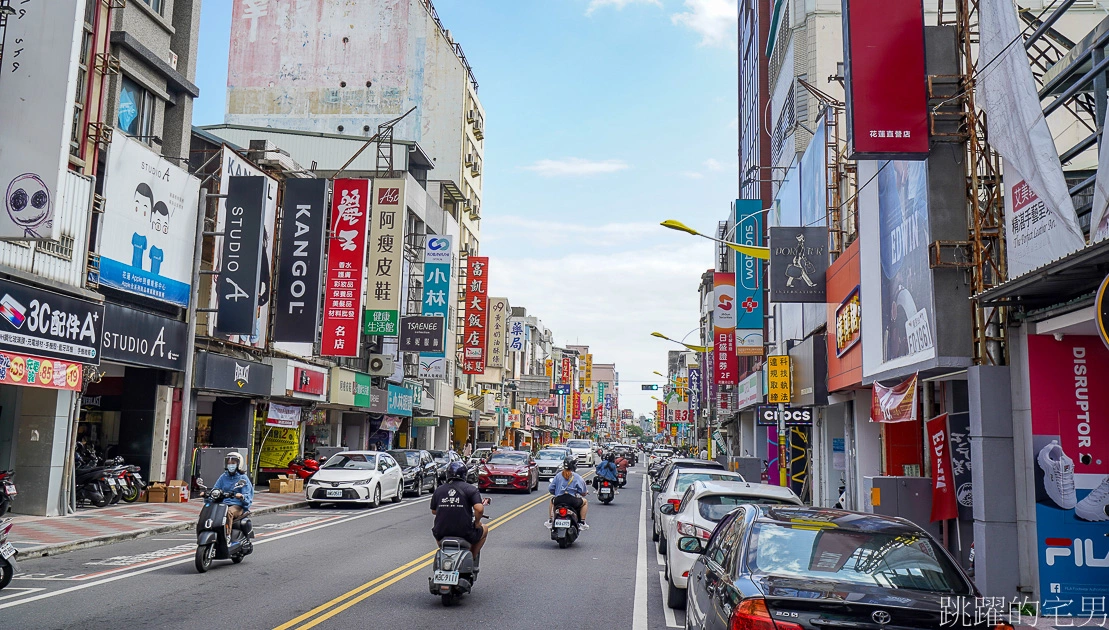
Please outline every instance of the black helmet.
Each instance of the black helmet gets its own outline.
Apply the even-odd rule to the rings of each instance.
[[[563,470],[575,471],[577,467],[577,463],[576,458],[572,457],[566,457],[563,462],[562,466]]]
[[[446,473],[446,478],[448,481],[453,480],[465,480],[467,476],[467,467],[461,461],[454,461],[447,466]]]
[[[606,457],[606,461],[614,463],[616,459],[616,457],[615,453],[609,453]]]

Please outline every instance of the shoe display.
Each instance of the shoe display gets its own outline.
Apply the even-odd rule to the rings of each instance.
[[[1074,482],[1074,461],[1065,454],[1057,441],[1053,440],[1040,451],[1037,457],[1038,464],[1045,474],[1044,483],[1047,494],[1061,509],[1073,509],[1077,503]]]
[[[1109,520],[1109,515],[1106,508],[1109,503],[1109,475],[1102,480],[1102,482],[1093,491],[1077,503],[1075,510],[1075,516],[1086,521],[1105,521]]]

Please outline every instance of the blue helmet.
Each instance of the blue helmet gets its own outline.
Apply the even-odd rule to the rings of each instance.
[[[459,461],[454,461],[447,466],[446,473],[446,478],[448,481],[457,479],[461,480],[465,480],[467,476],[467,469],[466,465]]]

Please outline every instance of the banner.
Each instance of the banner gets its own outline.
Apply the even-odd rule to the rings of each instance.
[[[453,254],[452,237],[427,235],[424,257],[424,275],[423,298],[421,311],[423,315],[444,317],[447,332],[453,328],[450,321],[451,281]],[[421,352],[421,367],[425,358],[445,358],[444,352]],[[445,360],[442,364],[445,370]]]
[[[365,335],[397,336],[402,296],[402,264],[406,216],[405,189],[405,180],[401,179],[374,179],[373,211],[370,228],[370,236],[367,296],[365,319]]]
[[[714,343],[716,361],[715,384],[737,384],[738,370],[738,359],[735,342],[736,309],[735,298],[735,274],[715,272],[714,277],[714,296],[715,304],[713,313]]]
[[[290,428],[294,428],[299,425],[301,417],[301,407],[292,405],[285,405],[271,402],[268,407],[267,416],[265,422],[266,426],[272,426]]]
[[[487,341],[487,356],[486,367],[503,368],[505,364],[505,351],[507,324],[507,317],[509,309],[509,304],[507,298],[492,298],[488,299],[489,315]]]
[[[465,325],[463,329],[463,373],[468,374],[483,374],[486,366],[486,337],[489,320],[488,315],[489,300],[488,295],[488,258],[472,256],[467,259],[467,283]]]
[[[875,381],[872,388],[871,422],[893,423],[917,420],[917,389],[918,375],[915,374],[902,382],[892,387],[886,387]]]
[[[114,135],[108,151],[108,174],[103,187],[107,205],[99,226],[100,285],[188,308],[194,258],[194,248],[200,181],[170,161],[160,157],[147,146],[120,133]]]
[[[227,195],[228,215],[225,219],[220,272],[212,290],[218,294],[218,316],[215,329],[218,334],[229,335],[250,336],[254,334],[257,312],[260,301],[259,291],[261,279],[263,234],[262,226],[267,182],[262,177],[244,176],[233,176],[228,179]],[[265,286],[268,291],[268,278]]]
[[[313,343],[319,330],[319,300],[327,219],[326,207],[327,179],[290,178],[285,181],[277,288],[274,298],[276,307],[274,321],[273,342],[289,342]]]
[[[29,386],[43,388],[80,391],[82,382],[82,364],[54,359],[48,359],[7,352],[0,352],[0,384]]]
[[[268,430],[259,449],[258,460],[258,468],[273,468],[284,469],[288,467],[289,463],[300,455],[300,431],[299,427],[290,428],[279,427]]]
[[[1021,37],[1022,27],[1012,0],[982,0],[979,5],[979,26],[981,37],[978,58],[991,60],[977,78],[976,98],[986,114],[990,143],[1004,159],[1006,254],[1008,277],[1013,279],[1085,246],[1085,242],[1051,132],[1045,119],[1029,60],[1023,47],[1012,44]],[[1021,225],[1034,217],[1039,219],[1037,228],[1029,230],[1015,230],[1014,220],[1019,212]],[[1099,224],[1093,224],[1091,231],[1096,233]]]
[[[365,269],[369,186],[369,179],[338,179],[333,182],[331,225],[331,237],[328,241],[328,252],[324,299],[323,325],[320,352],[321,356],[358,357],[360,344],[359,317],[362,311],[363,277]]]
[[[932,465],[932,505],[930,522],[954,519],[958,517],[958,511],[951,457],[951,448],[947,423],[948,419],[947,413],[927,421],[928,442],[925,446],[930,453]]]
[[[508,322],[508,352],[523,352],[527,339],[528,329],[525,318],[521,317],[511,317]]]
[[[828,229],[824,227],[771,227],[770,232],[770,270],[769,277],[770,293],[769,298],[772,302],[785,303],[825,303],[826,289],[826,272],[828,264]]]
[[[9,350],[17,353],[32,352],[36,355],[94,365],[100,365],[104,316],[104,308],[102,304],[43,290],[13,281],[0,279],[0,350]]]
[[[735,279],[736,319],[736,335],[737,354],[761,356],[764,352],[763,339],[764,308],[765,294],[763,270],[763,262],[759,259],[734,251],[736,275]],[[735,203],[735,241],[741,244],[761,247],[764,243],[764,213],[761,200],[737,199]]]
[[[949,454],[952,468],[952,475],[958,507],[958,519],[968,522],[973,522],[973,484],[971,464],[970,417],[969,412],[948,413],[948,436],[951,449]]]

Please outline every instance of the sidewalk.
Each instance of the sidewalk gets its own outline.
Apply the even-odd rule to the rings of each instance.
[[[121,503],[103,508],[80,507],[76,513],[62,517],[45,517],[10,515],[14,523],[8,539],[17,549],[21,560],[114,543],[120,541],[194,527],[204,501],[197,499],[183,503]],[[251,511],[255,515],[300,507],[307,504],[302,493],[286,493],[278,494],[261,491],[256,493]]]

